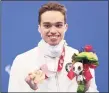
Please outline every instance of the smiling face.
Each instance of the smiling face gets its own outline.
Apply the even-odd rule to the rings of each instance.
[[[45,41],[46,42],[49,44],[54,46],[60,43],[60,42],[64,37],[64,35],[67,29],[68,26],[69,25],[65,24],[64,16],[61,12],[57,11],[48,11],[44,12],[41,16],[41,21],[38,29],[41,35],[41,36]]]

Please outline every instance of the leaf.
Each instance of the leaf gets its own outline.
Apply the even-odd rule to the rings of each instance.
[[[84,84],[81,84],[78,86],[77,93],[85,93],[85,85]]]

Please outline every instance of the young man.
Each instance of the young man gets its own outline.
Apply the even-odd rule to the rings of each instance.
[[[16,57],[13,63],[10,74],[9,85],[8,91],[11,92],[77,92],[78,85],[76,79],[76,77],[72,78],[72,79],[68,77],[68,73],[66,69],[66,64],[70,62],[71,62],[71,58],[74,53],[78,53],[78,50],[72,48],[68,46],[67,45],[65,40],[64,39],[65,32],[67,31],[68,25],[66,22],[66,8],[62,5],[58,3],[50,2],[46,4],[44,4],[41,8],[40,7],[38,20],[39,24],[38,31],[40,32],[42,39],[38,44],[38,46],[32,49],[31,50],[21,54]],[[91,73],[93,76],[93,77],[90,82],[90,86],[89,87],[88,92],[97,92],[97,87],[96,87],[94,71],[93,69],[90,69]]]

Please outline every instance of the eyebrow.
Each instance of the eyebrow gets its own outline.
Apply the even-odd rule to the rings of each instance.
[[[64,22],[57,22],[55,23],[45,22],[42,24],[62,24]]]

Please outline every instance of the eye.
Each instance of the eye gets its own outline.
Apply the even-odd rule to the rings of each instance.
[[[80,65],[78,68],[79,72],[81,69]]]
[[[49,24],[45,24],[44,27],[46,28],[50,28],[52,26]]]
[[[60,28],[64,25],[61,24],[56,24],[55,27]]]
[[[73,71],[75,71],[75,67],[73,67]]]

